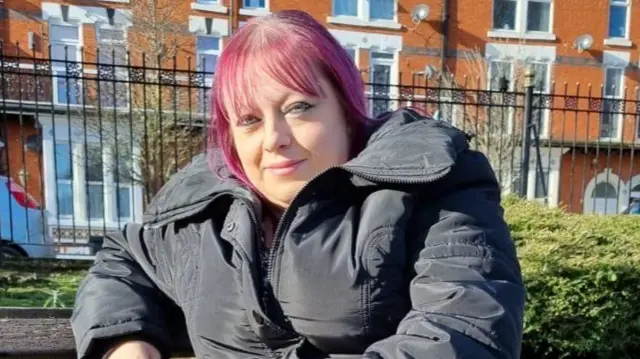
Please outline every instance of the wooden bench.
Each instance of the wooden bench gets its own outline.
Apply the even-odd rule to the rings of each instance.
[[[71,359],[76,359],[75,345],[70,323],[71,309],[10,308],[0,308],[0,358]],[[173,358],[185,358],[194,356],[190,348],[174,350]]]

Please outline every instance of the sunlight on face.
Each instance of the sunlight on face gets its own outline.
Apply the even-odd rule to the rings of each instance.
[[[240,161],[247,176],[252,184],[266,199],[279,208],[286,208],[305,184],[315,176],[329,167],[345,163],[349,158],[349,141],[346,121],[334,88],[321,76],[319,80],[325,97],[308,96],[291,90],[272,80],[264,80],[264,92],[254,99],[252,112],[238,115],[231,119],[231,133]]]

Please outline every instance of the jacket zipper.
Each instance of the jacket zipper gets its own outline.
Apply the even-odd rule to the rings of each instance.
[[[314,177],[303,186],[296,194],[290,205],[284,212],[279,221],[274,234],[272,245],[270,248],[268,266],[268,281],[273,284],[273,278],[275,274],[275,258],[280,245],[280,239],[283,228],[288,227],[291,221],[290,214],[302,192],[307,188],[318,178],[332,170],[336,169],[340,169],[370,181],[381,181],[380,177],[365,174],[355,170],[340,166],[333,166],[326,169]],[[447,167],[433,175],[419,180],[401,179],[383,179],[384,182],[396,184],[407,184],[430,183],[434,182],[442,178],[448,174],[451,167]],[[272,285],[275,296],[277,288]]]

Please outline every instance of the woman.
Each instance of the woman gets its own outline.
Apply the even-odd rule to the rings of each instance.
[[[347,54],[325,28],[302,11],[285,11],[249,21],[229,42],[219,60],[213,95],[214,106],[209,161],[201,156],[180,172],[158,193],[148,209],[143,224],[129,224],[124,231],[107,237],[92,269],[80,287],[72,321],[80,358],[166,358],[171,348],[188,339],[198,358],[519,358],[523,320],[524,291],[515,249],[501,213],[499,186],[485,156],[469,149],[465,135],[444,123],[421,117],[414,110],[399,110],[375,121],[368,118],[360,74]]]

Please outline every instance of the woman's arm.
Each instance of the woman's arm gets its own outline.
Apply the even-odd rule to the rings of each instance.
[[[175,303],[175,295],[172,291],[171,275],[172,263],[171,256],[167,249],[161,247],[160,230],[146,229],[137,224],[130,224],[122,231],[105,237],[103,247],[97,254],[95,262],[79,288],[71,321],[79,358],[100,358],[111,349],[124,341],[141,340],[152,344],[166,357],[173,343],[184,343],[186,336],[185,322],[181,311]]]
[[[448,194],[438,199],[433,196],[425,202],[426,210],[414,220],[421,222],[413,238],[420,242],[418,257],[414,264],[415,275],[410,285],[412,309],[401,322],[394,335],[371,345],[365,353],[364,358],[386,359],[422,358],[459,359],[463,358],[484,359],[519,359],[523,328],[525,292],[515,248],[503,216],[503,211],[500,205],[500,189],[496,181],[490,177],[479,179],[483,175],[465,173],[464,168],[477,168],[477,166],[466,167],[466,161],[487,161],[467,151],[462,157],[451,175],[452,181],[444,180],[446,188],[439,189]]]

